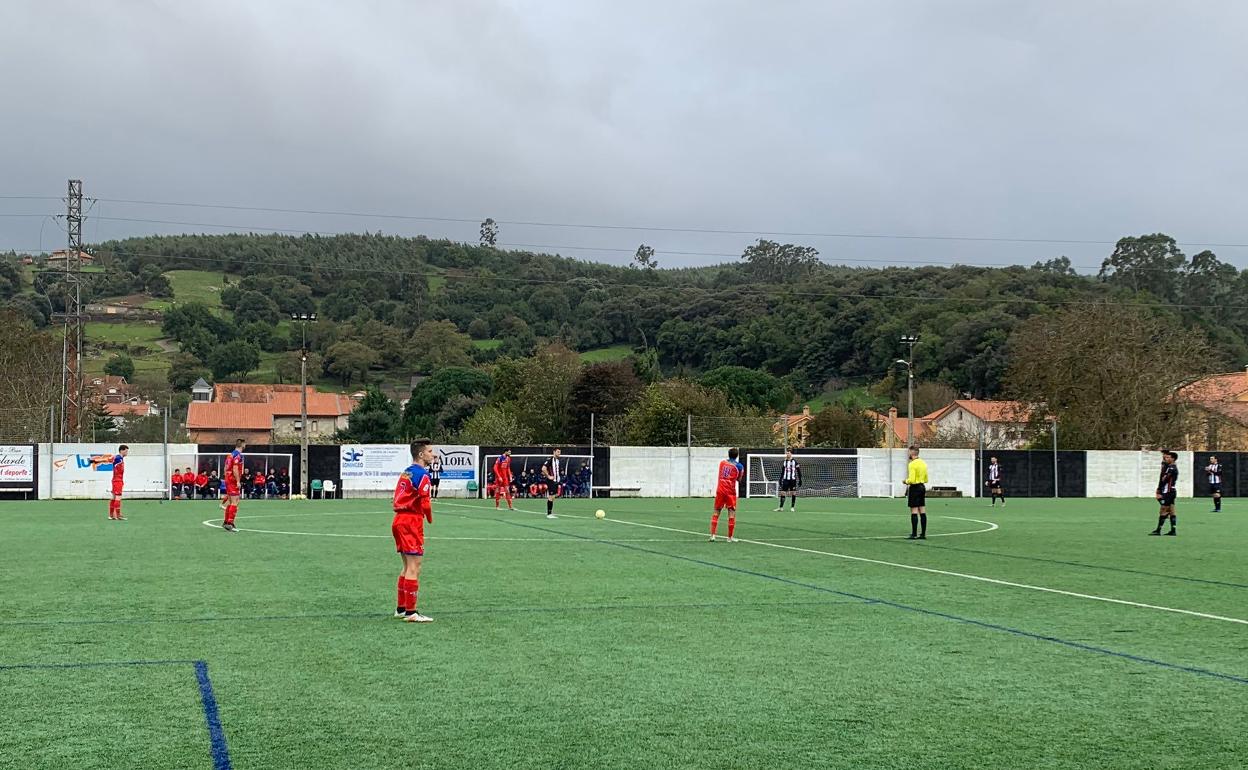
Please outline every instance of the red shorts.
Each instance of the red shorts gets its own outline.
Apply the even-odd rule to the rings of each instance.
[[[237,496],[241,495],[239,486],[235,484],[231,484],[227,482],[226,487],[226,496],[229,497]]]
[[[726,493],[718,490],[715,499],[714,508],[717,512],[726,508],[731,510],[735,510],[737,506],[737,495]]]
[[[425,519],[423,515],[414,513],[396,513],[392,523],[392,532],[395,542],[397,552],[407,555],[423,555],[424,529]]]
[[[116,497],[122,496],[123,492],[123,482],[115,481],[112,484],[112,495]]]

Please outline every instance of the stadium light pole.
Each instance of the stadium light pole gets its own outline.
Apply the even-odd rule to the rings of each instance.
[[[306,335],[306,324],[310,321],[315,321],[317,317],[315,313],[291,313],[291,319],[299,324],[301,331],[301,416],[300,430],[301,438],[300,487],[300,495],[308,495],[308,429],[307,406],[307,374],[306,370],[307,358]]]
[[[906,360],[899,360],[899,363],[904,363],[907,368],[907,384],[908,398],[907,421],[907,448],[914,445],[914,435],[913,426],[914,422],[913,408],[913,398],[914,376],[913,370],[914,350],[914,345],[918,342],[919,338],[917,334],[906,334],[901,336],[901,342],[909,346],[909,354]]]

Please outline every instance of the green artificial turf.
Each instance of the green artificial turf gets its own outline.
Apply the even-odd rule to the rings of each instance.
[[[932,501],[930,540],[907,543],[908,520],[898,500],[802,500],[797,512],[773,513],[774,500],[743,500],[737,533],[744,543],[706,542],[709,500],[560,500],[554,521],[540,516],[541,502],[521,500],[514,514],[477,501],[436,500],[419,595],[432,624],[406,624],[391,617],[399,562],[390,539],[388,500],[243,502],[235,536],[200,522],[221,517],[215,502],[126,501],[127,522],[107,522],[105,501],[0,503],[0,638],[0,767],[213,767],[214,750],[194,661],[203,661],[221,725],[218,756],[238,768],[1072,768],[1243,768],[1248,761],[1248,624],[1248,574],[1242,552],[1248,514],[1233,500],[1216,516],[1200,501],[1180,501],[1180,537],[1147,537],[1155,522],[1153,501],[1015,500],[995,511],[983,500]],[[143,661],[144,665],[48,666]]]

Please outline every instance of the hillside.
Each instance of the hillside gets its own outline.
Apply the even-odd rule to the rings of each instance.
[[[541,340],[559,339],[591,361],[613,360],[649,345],[667,372],[697,372],[732,363],[785,377],[800,393],[813,397],[826,388],[879,381],[901,352],[899,335],[919,332],[915,374],[984,398],[1000,394],[1011,332],[1029,317],[1072,305],[1100,302],[1136,303],[1209,330],[1219,354],[1229,362],[1247,359],[1248,312],[1230,300],[1248,286],[1246,276],[1207,252],[1159,268],[1154,253],[1175,247],[1164,235],[1125,239],[1108,255],[1105,279],[1075,275],[1061,257],[1029,268],[930,267],[865,269],[821,265],[795,247],[764,243],[739,263],[702,268],[637,270],[551,255],[516,252],[426,239],[365,234],[329,237],[261,235],[157,236],[102,243],[96,248],[101,272],[92,276],[91,301],[136,294],[147,297],[141,307],[161,313],[161,324],[129,321],[88,329],[97,367],[108,353],[125,347],[146,369],[165,370],[180,350],[217,374],[269,381],[281,376],[279,362],[301,346],[298,331],[288,319],[291,312],[318,312],[320,316],[305,328],[321,381],[347,387],[366,379],[402,387],[413,373],[530,354]],[[8,301],[19,305],[56,304],[56,276],[38,275],[26,293]]]

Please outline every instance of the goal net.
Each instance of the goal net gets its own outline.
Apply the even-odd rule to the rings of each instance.
[[[803,454],[794,456],[800,465],[801,483],[796,495],[803,497],[859,497],[857,457],[852,455],[823,455]],[[753,454],[749,456],[746,478],[747,497],[765,497],[778,495],[784,460],[784,454]]]
[[[299,480],[292,476],[293,466],[293,455],[289,453],[268,453],[244,452],[243,497],[251,499],[281,498],[298,491]],[[171,489],[170,496],[195,497],[218,497],[224,493],[224,470],[230,452],[211,452],[193,454],[185,465],[178,462],[181,458],[171,454],[171,474],[192,472],[197,476],[203,473],[210,481],[205,489],[197,485],[188,490],[185,483],[179,491]],[[262,484],[257,484],[257,474],[264,479]]]
[[[589,455],[571,455],[565,454],[560,457],[563,489],[561,493],[562,497],[590,497],[593,477],[593,458]],[[546,483],[541,472],[542,465],[549,460],[550,455],[524,455],[512,454],[511,469],[513,485],[520,497],[545,496],[537,486]],[[494,463],[500,455],[485,455],[485,464],[481,474],[484,481],[481,487],[482,496],[488,498],[494,495]]]

